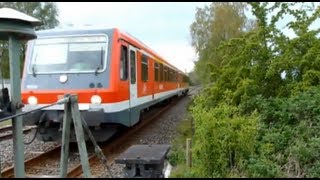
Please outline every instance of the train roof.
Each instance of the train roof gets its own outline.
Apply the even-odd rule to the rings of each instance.
[[[88,26],[84,26],[82,27],[71,27],[57,28],[45,30],[42,30],[36,31],[36,35],[39,36],[54,36],[78,34],[84,34],[89,33],[87,34],[96,33],[106,33],[111,35],[113,32],[118,31],[120,34],[120,36],[127,38],[143,47],[146,51],[148,53],[164,62],[172,67],[173,67],[178,71],[183,74],[186,75],[185,73],[176,67],[171,64],[166,60],[141,41],[140,40],[129,33],[118,28],[114,27],[108,27]]]
[[[101,28],[103,27],[87,27],[83,26],[85,27],[70,27],[58,28],[43,30],[39,30],[35,32],[37,34],[35,35],[44,36],[53,36],[58,35],[56,36],[63,35],[82,34],[89,33],[112,33],[115,29],[116,28],[107,27]]]

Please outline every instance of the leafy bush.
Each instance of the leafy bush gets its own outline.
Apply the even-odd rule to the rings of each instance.
[[[244,160],[251,156],[252,152],[254,152],[255,144],[255,138],[257,131],[257,123],[258,117],[256,112],[249,116],[240,116],[236,107],[225,104],[221,104],[217,107],[209,110],[205,110],[200,106],[195,105],[192,109],[192,113],[194,118],[195,132],[195,141],[193,151],[195,162],[195,166],[198,170],[202,178],[203,177],[225,177],[233,169],[242,169]]]
[[[195,133],[193,150],[196,161],[192,172],[196,173],[198,177],[320,177],[319,159],[320,102],[320,75],[319,30],[313,30],[309,27],[320,15],[320,6],[314,7],[302,4],[300,8],[293,8],[300,3],[292,2],[277,2],[273,3],[249,2],[252,14],[256,17],[255,25],[247,30],[238,32],[241,27],[235,28],[233,33],[222,31],[215,24],[221,22],[217,13],[216,5],[226,5],[225,10],[233,5],[233,15],[238,13],[240,20],[243,15],[239,4],[218,3],[213,6],[198,10],[196,22],[192,25],[193,41],[199,52],[199,60],[196,64],[196,70],[203,82],[210,84],[193,102],[190,111],[194,119]],[[287,27],[295,33],[296,37],[290,38],[279,29],[276,25],[285,14],[295,17],[287,23]],[[210,27],[208,32],[204,32],[203,27]],[[267,17],[271,13],[271,18]],[[230,37],[226,38],[227,33]]]

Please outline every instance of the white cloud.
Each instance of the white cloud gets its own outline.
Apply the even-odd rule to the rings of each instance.
[[[195,52],[193,48],[189,45],[183,42],[171,42],[173,43],[158,44],[153,47],[153,50],[162,56],[165,60],[179,69],[184,72],[190,72],[193,68],[194,64],[193,62],[195,59]]]

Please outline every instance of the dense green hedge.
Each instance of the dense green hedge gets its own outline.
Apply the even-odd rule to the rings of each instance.
[[[191,175],[197,177],[320,177],[320,159],[319,155],[320,141],[319,133],[320,127],[320,41],[318,37],[319,29],[313,30],[308,27],[320,16],[320,6],[314,8],[310,7],[295,8],[299,3],[269,3],[249,2],[252,12],[257,19],[256,27],[248,31],[244,31],[240,36],[221,41],[218,47],[214,48],[207,46],[203,49],[206,58],[215,58],[206,62],[210,64],[209,73],[209,83],[201,94],[195,99],[190,111],[194,120],[195,130],[193,151],[194,159],[194,165]],[[287,27],[295,32],[296,37],[289,37],[276,27],[276,23],[282,19],[283,14],[292,15],[295,19],[288,22]],[[273,13],[270,20],[267,18],[269,13]],[[200,60],[203,58],[200,51]]]

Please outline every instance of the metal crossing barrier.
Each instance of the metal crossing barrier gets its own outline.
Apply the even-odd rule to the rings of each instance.
[[[83,127],[94,145],[99,157],[103,157],[103,161],[107,161],[94,139],[86,123],[81,116],[78,105],[78,97],[75,95],[65,95],[63,99],[59,100],[55,103],[39,108],[26,112],[20,112],[23,105],[21,102],[20,56],[21,40],[26,41],[38,38],[37,37],[34,27],[43,24],[39,20],[20,12],[10,8],[0,8],[0,40],[4,41],[8,41],[9,45],[8,49],[9,51],[10,75],[10,93],[9,89],[4,87],[4,83],[2,83],[2,88],[0,88],[0,114],[0,122],[12,119],[13,135],[14,165],[14,174],[16,178],[25,178],[24,155],[23,128],[22,116],[58,104],[65,104],[65,109],[63,125],[63,134],[61,154],[61,160],[60,177],[66,177],[69,151],[71,119],[73,120],[80,156],[84,177],[91,177],[89,166],[87,151],[84,138]],[[1,55],[3,49],[0,49],[0,57]]]
[[[66,178],[67,176],[69,149],[70,136],[71,128],[71,122],[72,120],[74,125],[77,141],[83,173],[85,178],[90,178],[91,176],[88,158],[87,150],[85,142],[84,133],[83,128],[87,134],[95,147],[95,151],[98,156],[106,165],[107,160],[102,151],[95,140],[89,128],[80,113],[78,105],[78,96],[74,95],[66,94],[63,98],[52,104],[26,112],[21,113],[13,115],[0,119],[0,122],[13,118],[21,116],[41,110],[45,108],[59,104],[64,104],[64,110],[62,138],[62,143],[60,165],[60,178]],[[107,168],[111,176],[113,175],[111,173],[108,167]],[[24,161],[19,162],[24,164]],[[1,173],[0,176],[1,178]]]
[[[88,156],[86,147],[82,125],[81,116],[78,106],[78,100],[77,96],[71,95],[65,95],[64,99],[68,99],[65,103],[64,112],[62,142],[60,168],[60,177],[62,178],[66,178],[67,174],[68,165],[69,147],[70,138],[71,124],[71,119],[73,120],[77,141],[80,156],[84,177],[88,178],[91,176],[89,164],[88,160]]]

